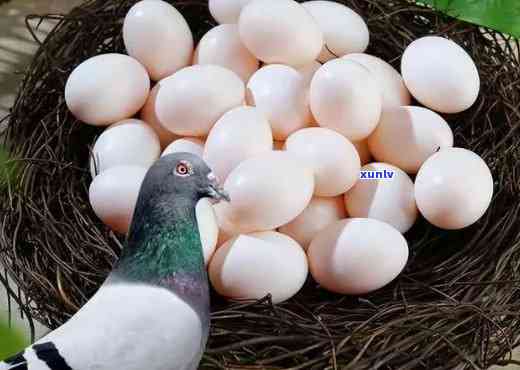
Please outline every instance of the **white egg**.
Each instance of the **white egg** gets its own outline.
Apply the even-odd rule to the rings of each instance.
[[[277,63],[295,66],[302,66],[315,60],[321,51],[323,44],[323,37],[322,33],[313,17],[299,4],[293,0],[253,0],[243,8],[239,18],[239,31],[241,39],[248,49],[260,60],[266,63]]]
[[[242,162],[247,159],[263,153],[272,151],[273,147],[273,139],[270,125],[264,115],[256,108],[252,107],[242,106],[233,109],[223,115],[211,130],[207,139],[203,157],[206,162],[220,181],[225,181],[231,171]]]
[[[186,21],[180,12],[167,2],[160,0],[153,1],[141,1],[137,3],[130,9],[125,18],[123,28],[123,37],[128,54],[141,62],[146,68],[152,80],[158,81],[189,65],[191,61],[194,47],[193,35]]]
[[[208,265],[216,249],[219,235],[219,231],[215,213],[211,202],[208,198],[203,198],[196,204],[196,216],[202,245],[205,264]]]
[[[305,83],[303,83],[305,87],[310,88],[310,86],[312,79],[317,71],[321,68],[322,64],[316,61],[314,61],[301,67],[298,67],[297,70],[302,75],[304,82]]]
[[[191,153],[196,155],[202,158],[204,149],[205,142],[197,138],[190,138],[186,137],[181,139],[178,139],[173,142],[163,151],[162,156],[174,153],[183,152]]]
[[[225,182],[224,187],[230,195],[231,203],[223,202],[216,207],[217,217],[222,230],[230,234],[257,231],[272,230],[289,222],[301,213],[307,206],[311,200],[314,189],[314,178],[312,170],[289,153],[280,151],[273,151],[250,158],[243,162],[231,172]]]
[[[323,33],[324,41],[324,46],[318,58],[322,63],[345,55],[351,53],[361,53],[365,51],[368,46],[370,37],[368,28],[365,22],[361,16],[351,9],[344,5],[333,1],[325,1],[317,0],[302,3],[303,7],[309,11],[316,21]]]
[[[90,167],[92,178],[110,168],[124,165],[148,168],[160,157],[160,143],[158,137],[151,127],[147,125],[142,121],[131,119],[119,123],[102,133],[96,141],[92,150],[91,156]]]
[[[444,113],[456,113],[464,111],[473,105],[478,97],[480,86],[480,79],[478,71],[474,62],[466,51],[453,41],[438,36],[428,36],[416,40],[408,46],[402,57],[401,70],[406,86],[415,98],[427,107],[433,110]]]
[[[162,86],[161,81],[155,85],[150,94],[140,114],[140,118],[153,128],[159,138],[161,144],[161,148],[165,148],[171,143],[180,137],[164,127],[159,120],[156,113],[156,105],[157,95]]]
[[[415,195],[418,207],[422,215],[431,223],[440,228],[452,230],[466,227],[476,222],[485,213],[491,202],[493,194],[493,179],[489,168],[482,158],[473,152],[460,148],[445,148],[427,159],[418,172],[415,182]]]
[[[289,223],[279,228],[280,232],[289,236],[296,240],[306,250],[313,238],[322,230],[329,225],[346,217],[346,213],[343,196],[337,197],[314,197],[304,211]]]
[[[96,176],[90,186],[89,191],[89,199],[92,207],[96,215],[109,227],[114,231],[118,233],[125,234],[128,232],[132,219],[141,185],[147,172],[146,168],[135,166],[120,166],[111,168]]]
[[[155,108],[157,117],[161,125],[175,134],[189,136],[206,136],[217,120],[227,111],[243,104],[245,96],[245,87],[241,79],[233,72],[223,67],[212,65],[197,65],[184,68],[161,82],[157,95]]]
[[[418,212],[414,194],[414,185],[411,179],[405,172],[394,166],[384,163],[372,163],[362,167],[361,171],[362,175],[361,179],[345,195],[345,201],[348,214],[352,217],[369,218],[388,223],[402,233],[408,231],[414,224],[418,216]]]
[[[344,193],[354,185],[359,178],[360,164],[360,159],[356,149],[352,143],[339,133],[329,129],[318,127],[312,127],[297,131],[288,138],[285,145],[288,152],[293,154],[313,169],[315,177],[315,195],[322,196],[336,196]]]
[[[392,164],[411,174],[416,174],[423,162],[440,149],[452,147],[454,141],[452,130],[444,119],[436,113],[425,108],[412,106],[392,107],[383,111],[379,124],[368,140],[371,153],[379,161]]]
[[[359,155],[361,163],[362,166],[371,162],[372,158],[371,152],[370,152],[367,139],[363,139],[365,140],[357,141],[352,141],[352,143],[355,147]]]
[[[360,53],[354,53],[342,57],[346,60],[351,60],[359,63],[369,70],[378,82],[382,89],[383,95],[383,108],[408,105],[411,103],[411,96],[399,72],[388,63],[377,57],[368,54]]]
[[[246,83],[253,73],[257,71],[259,67],[259,61],[249,51],[243,44],[239,36],[237,24],[223,24],[212,29],[203,36],[198,45],[195,55],[194,64],[204,65],[209,64],[218,65],[229,69],[234,72]]]
[[[70,111],[77,119],[89,124],[97,126],[107,126],[118,121],[132,117],[142,108],[148,96],[150,88],[150,79],[144,67],[136,60],[126,55],[118,54],[104,54],[87,59],[73,70],[68,79],[65,88],[65,101]]]
[[[380,117],[382,108],[382,93],[377,81],[369,71],[359,63],[342,59],[335,59],[324,64],[316,73],[311,83],[310,94],[310,105],[314,116],[321,127],[326,127],[339,132],[351,140],[361,140],[369,136],[376,127]]]
[[[400,233],[391,226],[383,222],[371,219],[352,218],[339,221],[329,226],[320,232],[312,242],[308,250],[309,265],[312,276],[322,287],[336,293],[356,295],[369,293],[385,286],[397,277],[404,268],[407,262],[409,253],[407,241]]]
[[[217,250],[210,263],[209,270],[209,275],[212,285],[218,293],[226,297],[236,299],[260,299],[270,294],[274,304],[288,300],[300,290],[305,282],[308,274],[308,267],[306,255],[298,243],[283,234],[269,231],[245,235],[241,235],[227,242]]]
[[[274,64],[265,66],[260,69],[252,76],[247,85],[247,103],[252,106],[256,106],[260,111],[264,113],[270,123],[272,128],[273,136],[276,140],[284,140],[293,132],[301,128],[308,126],[312,118],[310,111],[307,91],[303,77],[297,70],[285,65]]]
[[[209,9],[211,14],[216,21],[220,24],[234,24],[238,23],[239,16],[243,7],[252,0],[209,0]]]

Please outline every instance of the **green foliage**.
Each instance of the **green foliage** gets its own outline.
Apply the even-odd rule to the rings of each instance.
[[[8,183],[12,183],[14,181],[16,173],[16,166],[15,162],[11,160],[7,151],[6,148],[0,145],[0,191],[4,190]]]
[[[520,0],[421,0],[417,2],[429,5],[449,15],[465,21],[488,27],[516,37],[520,37]]]
[[[0,361],[23,350],[27,344],[26,340],[21,334],[14,330],[8,327],[8,326],[4,321],[0,321]]]

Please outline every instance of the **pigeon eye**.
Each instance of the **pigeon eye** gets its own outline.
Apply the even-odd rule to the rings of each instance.
[[[181,162],[179,163],[178,163],[175,170],[175,174],[182,177],[186,177],[192,174],[191,166],[186,162]]]

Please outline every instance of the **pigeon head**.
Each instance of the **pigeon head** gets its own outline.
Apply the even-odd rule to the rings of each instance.
[[[199,157],[190,153],[173,153],[163,157],[154,164],[148,172],[141,188],[141,192],[147,193],[148,197],[172,198],[175,199],[180,197],[197,201],[203,198],[210,198],[216,201],[225,200],[229,201],[229,197],[219,184],[217,179],[207,164]]]

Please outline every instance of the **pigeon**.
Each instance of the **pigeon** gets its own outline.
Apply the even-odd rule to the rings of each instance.
[[[188,153],[175,153],[162,157],[149,169],[141,187],[127,240],[121,256],[108,277],[94,296],[71,318],[63,325],[20,353],[0,363],[0,370],[197,370],[208,339],[210,319],[209,288],[196,216],[196,204],[202,198],[210,198],[217,202],[229,198],[208,166],[198,156]]]

